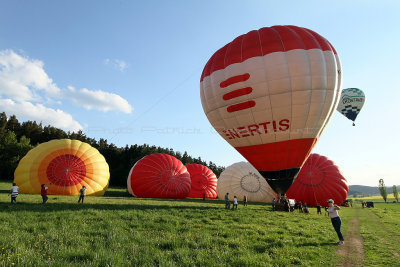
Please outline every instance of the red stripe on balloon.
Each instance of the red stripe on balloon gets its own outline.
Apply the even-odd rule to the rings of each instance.
[[[249,94],[252,92],[252,87],[245,87],[247,88],[243,88],[235,90],[224,95],[223,94],[223,99],[225,100],[229,100],[234,98]]]
[[[221,88],[224,88],[230,85],[241,82],[248,80],[250,78],[250,74],[248,73],[246,73],[244,74],[231,77],[226,80],[221,82],[220,85]]]
[[[227,111],[230,113],[246,109],[254,107],[256,103],[254,102],[256,101],[248,101],[244,102],[227,107]]]

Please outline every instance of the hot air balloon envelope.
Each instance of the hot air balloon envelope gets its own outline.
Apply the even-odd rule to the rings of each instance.
[[[302,202],[310,206],[316,206],[318,203],[322,206],[327,206],[327,200],[333,199],[335,203],[341,204],[346,200],[349,188],[346,180],[341,173],[337,165],[326,157],[318,154],[311,154],[307,160],[293,184],[287,192],[287,196]]]
[[[86,195],[103,195],[108,186],[110,176],[108,164],[98,150],[92,147],[88,144],[77,140],[62,139],[60,140],[53,140],[39,145],[28,152],[20,161],[14,175],[14,181],[20,188],[20,193],[37,194],[41,194],[41,184],[51,184],[48,191],[49,194],[64,195],[79,195],[79,190],[84,186],[87,188]]]
[[[190,175],[187,171],[186,167],[176,158],[167,154],[160,153],[156,153],[144,157],[135,164],[132,169],[128,178],[130,181],[131,190],[127,190],[132,191],[135,196],[139,197],[162,198],[171,198],[173,199],[186,198],[190,192],[191,186],[191,182]]]
[[[251,163],[264,177],[276,192],[283,193],[289,188],[313,148],[336,108],[339,98],[339,90],[341,86],[341,67],[338,55],[333,47],[325,38],[310,30],[294,26],[274,26],[269,28],[262,28],[240,36],[217,51],[209,60],[204,68],[200,81],[200,91],[203,108],[210,122],[219,134]]]
[[[241,200],[246,196],[249,202],[261,202],[270,203],[275,196],[275,192],[271,188],[263,177],[258,172],[252,165],[247,162],[239,162],[229,166],[223,171],[218,179],[217,189],[218,193],[218,198],[222,200],[224,199],[226,193],[229,193],[229,199],[232,200],[235,195]]]
[[[199,164],[189,164],[185,166],[190,175],[191,181],[191,189],[188,197],[193,198],[203,198],[203,193],[205,198],[214,199],[217,197],[217,178],[215,174],[207,167],[203,165]]]
[[[340,98],[339,104],[337,108],[338,111],[350,120],[355,121],[365,102],[365,97],[364,92],[357,88],[346,88],[348,89],[343,89]]]

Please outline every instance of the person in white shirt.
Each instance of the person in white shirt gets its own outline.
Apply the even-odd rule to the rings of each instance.
[[[234,196],[233,203],[233,208],[231,209],[235,209],[236,208],[237,210],[238,206],[238,200],[236,196]]]
[[[340,210],[340,207],[336,205],[332,199],[329,199],[328,202],[329,207],[328,207],[327,211],[331,220],[332,224],[334,228],[337,233],[339,240],[338,245],[343,245],[344,243],[344,239],[340,229],[341,227],[341,219],[338,213],[338,210]]]
[[[17,183],[13,183],[13,185],[10,190],[9,194],[11,194],[11,204],[15,203],[13,202],[17,203],[16,199],[18,195],[18,193],[19,187],[15,184]]]

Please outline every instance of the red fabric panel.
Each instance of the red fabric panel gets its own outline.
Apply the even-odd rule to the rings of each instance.
[[[307,138],[303,139],[298,139],[252,146],[236,147],[235,149],[251,163],[257,170],[264,171],[276,171],[294,168],[301,168],[303,164],[306,160],[311,150],[317,142],[317,138]]]
[[[282,52],[297,49],[320,49],[324,51],[333,51],[336,55],[336,51],[332,46],[325,38],[314,32],[305,28],[294,26],[274,26],[267,28],[262,28],[256,31],[251,31],[246,34],[240,36],[217,51],[210,59],[206,65],[201,76],[200,82],[206,77],[210,75],[215,71],[223,69],[232,64],[242,62],[249,58],[261,56],[276,52]]]
[[[215,199],[217,196],[217,178],[215,174],[207,167],[203,165],[199,164],[189,164],[185,166],[190,174],[191,180],[191,188],[190,192],[188,196],[190,198],[203,198],[203,193],[205,196],[205,198],[211,199]]]
[[[346,178],[342,175],[337,165],[326,157],[318,154],[311,154],[300,171],[299,174],[293,184],[287,192],[288,198],[292,198],[298,201],[307,202],[307,205],[316,206],[318,202],[321,206],[327,206],[327,199],[333,199],[336,204],[340,205],[346,200],[348,191],[349,189]]]

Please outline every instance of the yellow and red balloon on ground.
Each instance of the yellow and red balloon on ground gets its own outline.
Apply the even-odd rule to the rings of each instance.
[[[20,161],[14,175],[14,182],[20,187],[20,193],[35,194],[40,194],[41,190],[41,184],[49,185],[48,194],[61,195],[79,195],[79,190],[84,186],[87,188],[86,195],[93,195],[98,196],[103,195],[108,187],[110,176],[109,167],[104,157],[100,154],[98,150],[86,143],[76,140],[64,139],[60,139],[43,143],[29,151]]]
[[[274,26],[252,31],[238,37],[217,51],[209,60],[205,66],[200,81],[200,91],[203,109],[209,121],[219,134],[251,163],[263,176],[276,192],[283,193],[287,191],[324,130],[337,106],[341,87],[341,65],[336,50],[324,37],[308,29],[295,26]]]

